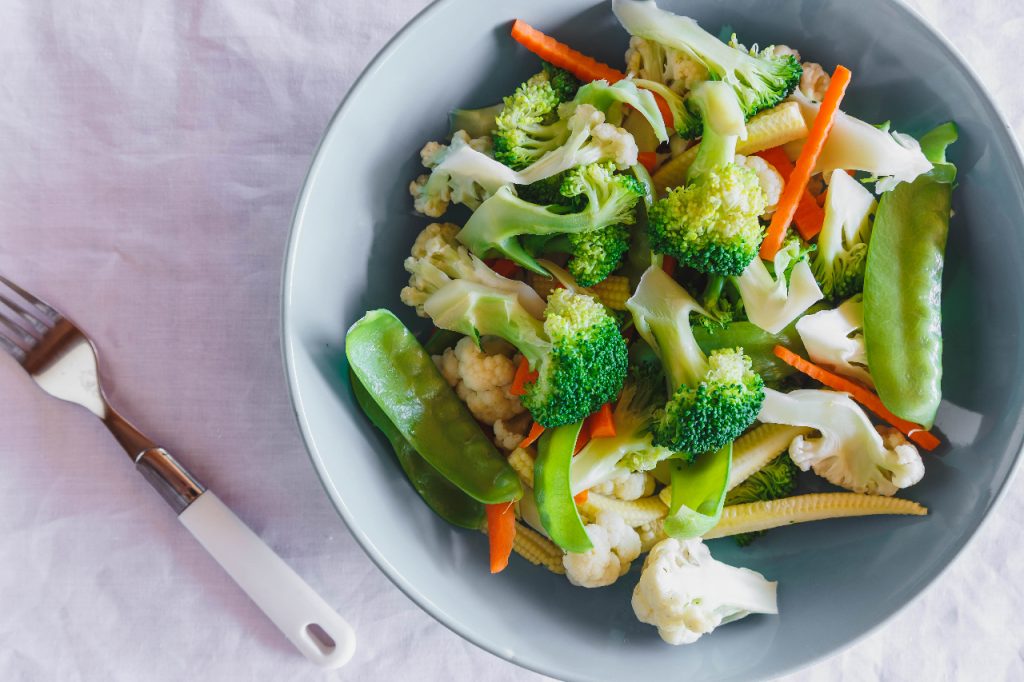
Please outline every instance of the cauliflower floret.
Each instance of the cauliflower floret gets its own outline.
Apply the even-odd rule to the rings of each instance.
[[[684,52],[638,37],[632,37],[625,55],[628,72],[638,78],[662,83],[679,94],[684,94],[690,89],[709,78],[709,72],[705,66]]]
[[[619,515],[612,512],[603,511],[598,514],[594,524],[588,524],[585,529],[593,545],[592,549],[584,553],[567,553],[563,558],[563,564],[568,578],[572,584],[583,587],[592,588],[610,585],[629,570],[631,562],[640,555],[641,544],[639,536],[634,529],[628,526]]]
[[[517,449],[519,445],[525,438],[529,429],[530,419],[526,412],[509,419],[499,419],[494,422],[493,427],[496,444],[505,451],[511,452]]]
[[[865,338],[863,333],[864,319],[862,294],[857,294],[834,309],[803,316],[796,322],[796,329],[811,360],[838,373],[855,379],[873,388],[874,382],[868,370]]]
[[[898,429],[890,426],[877,425],[875,428],[882,437],[885,447],[895,452],[899,467],[893,467],[892,482],[897,488],[906,488],[921,480],[924,474],[924,465],[917,450]]]
[[[526,411],[518,397],[512,395],[509,391],[515,372],[515,364],[508,354],[501,352],[505,347],[482,350],[468,337],[463,337],[453,349],[446,349],[443,355],[434,356],[434,362],[476,419],[491,425],[500,420],[508,420]]]
[[[431,217],[441,217],[452,202],[464,204],[474,209],[493,192],[492,181],[482,184],[472,176],[458,172],[445,172],[438,168],[451,153],[465,146],[486,155],[490,155],[492,143],[490,137],[472,138],[463,129],[453,133],[451,144],[445,145],[435,141],[427,142],[419,153],[424,167],[434,170],[430,175],[421,175],[410,183],[409,190],[414,199],[414,207],[416,211]]]
[[[810,469],[832,483],[856,492],[891,496],[898,490],[917,483],[924,475],[924,467],[917,449],[901,438],[896,440],[890,433],[884,440],[858,405],[845,393],[813,389],[797,390],[786,394],[765,388],[766,395],[758,420],[767,423],[776,423],[815,428],[822,434],[818,437],[797,436],[789,446],[789,455],[803,472]]]
[[[756,173],[760,187],[766,196],[765,208],[761,216],[768,216],[776,210],[784,185],[784,181],[780,173],[770,164],[761,157],[754,155],[747,156],[736,155],[735,162],[752,170]]]
[[[771,49],[773,56],[778,57],[789,55],[792,55],[798,63],[801,59],[799,51],[786,45],[773,45]]]
[[[593,492],[627,501],[631,501],[654,494],[655,480],[648,472],[632,472],[624,471],[617,477],[603,482],[591,488]]]
[[[692,643],[719,626],[742,618],[752,613],[778,614],[776,595],[777,583],[766,580],[762,575],[749,569],[730,566],[712,558],[710,551],[700,539],[680,540],[670,538],[662,541],[653,548],[645,561],[640,580],[633,593],[631,604],[639,621],[656,626],[663,641],[675,645]]]
[[[620,170],[636,165],[638,157],[638,148],[632,135],[623,128],[615,126],[609,123],[601,123],[593,128],[591,135],[593,139],[600,143],[600,147],[603,151],[602,157],[609,158]]]
[[[799,86],[800,92],[810,99],[816,102],[820,102],[823,98],[826,91],[830,83],[830,77],[820,64],[811,62],[804,62],[802,65],[803,71]]]

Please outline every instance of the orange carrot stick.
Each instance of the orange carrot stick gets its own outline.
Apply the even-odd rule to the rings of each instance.
[[[519,269],[519,267],[515,262],[508,259],[500,258],[493,259],[486,259],[485,262],[494,272],[504,277],[510,277],[516,273]]]
[[[656,152],[638,152],[638,160],[640,164],[644,166],[647,171],[653,173],[657,165],[657,156]]]
[[[539,375],[537,371],[530,371],[528,361],[524,357],[518,365],[511,385],[509,389],[510,394],[514,396],[522,396],[526,394],[525,386],[530,383],[535,382]]]
[[[760,257],[766,260],[772,260],[781,247],[787,229],[794,218],[800,199],[805,191],[813,170],[835,121],[837,112],[851,78],[851,72],[844,66],[838,65],[833,74],[829,85],[789,181],[784,188],[772,220],[761,247]]]
[[[626,77],[624,73],[575,50],[534,28],[522,20],[516,19],[512,26],[511,35],[518,42],[544,60],[571,73],[582,81],[605,80],[612,84]]]
[[[574,496],[574,502],[578,505],[583,504],[587,501],[588,497],[589,490],[587,488]]]
[[[881,418],[888,422],[917,444],[929,451],[934,450],[940,443],[939,439],[921,426],[898,417],[888,410],[876,394],[858,383],[830,372],[808,361],[784,347],[777,345],[774,348],[774,354],[792,367],[834,390],[849,393],[852,397]]]
[[[492,574],[500,572],[506,568],[512,551],[516,532],[514,506],[514,502],[504,502],[495,504],[486,504],[487,527],[490,555],[490,570]]]
[[[582,423],[577,439],[574,450],[574,456],[580,452],[587,444],[591,438],[591,434],[589,424],[589,418]]]
[[[525,448],[533,444],[544,432],[545,428],[536,422],[533,422],[529,432],[525,438],[519,444],[518,448]]]
[[[577,51],[534,28],[521,20],[515,19],[510,35],[527,49],[546,61],[571,73],[582,81],[606,80],[611,84],[624,79],[626,74]],[[667,103],[659,94],[653,93],[667,128],[673,128],[673,117]]]
[[[587,419],[587,424],[591,438],[615,437],[616,433],[615,425],[612,415],[612,408],[611,403],[605,403],[598,411],[590,415]]]
[[[677,264],[677,260],[673,257],[665,254],[662,258],[662,268],[665,273],[671,275],[673,274],[676,268]]]
[[[805,188],[799,199],[793,220],[800,235],[805,240],[809,240],[819,233],[822,227],[824,218],[824,212],[809,191]],[[774,167],[782,177],[785,183],[789,183],[794,167],[782,147],[773,148],[755,153]]]

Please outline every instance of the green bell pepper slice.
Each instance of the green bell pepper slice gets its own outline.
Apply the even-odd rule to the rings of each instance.
[[[346,337],[346,353],[352,370],[386,416],[425,461],[473,499],[488,504],[517,500],[524,494],[519,478],[439,372],[430,357],[409,330],[388,310],[377,310],[369,312],[351,327]]]
[[[570,483],[570,470],[576,442],[582,425],[581,422],[545,430],[539,441],[534,477],[535,482],[534,495],[542,525],[553,542],[567,552],[581,553],[590,550],[593,546],[574,501]]]
[[[720,520],[726,496],[732,457],[732,442],[715,452],[703,455],[692,464],[680,459],[669,460],[671,469],[671,501],[664,525],[666,535],[679,539],[699,538],[716,526]]]
[[[356,376],[350,370],[350,380],[356,400],[368,418],[388,439],[399,463],[413,487],[428,506],[444,520],[457,526],[475,530],[482,527],[485,510],[484,505],[469,496],[443,476],[421,457],[379,407]]]

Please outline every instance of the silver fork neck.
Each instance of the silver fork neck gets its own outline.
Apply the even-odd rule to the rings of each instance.
[[[103,421],[115,438],[135,464],[138,471],[164,499],[172,508],[176,514],[180,514],[207,489],[168,453],[147,437],[108,404]]]

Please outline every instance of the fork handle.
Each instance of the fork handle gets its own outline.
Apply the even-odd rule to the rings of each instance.
[[[146,448],[136,458],[136,467],[176,512],[181,522],[267,616],[307,659],[325,669],[339,668],[349,661],[355,650],[355,635],[352,627],[215,495],[204,487],[166,451],[160,448]]]
[[[349,661],[355,650],[355,635],[352,627],[215,495],[206,490],[178,516],[181,522],[267,616],[307,659],[325,669],[339,668]]]

